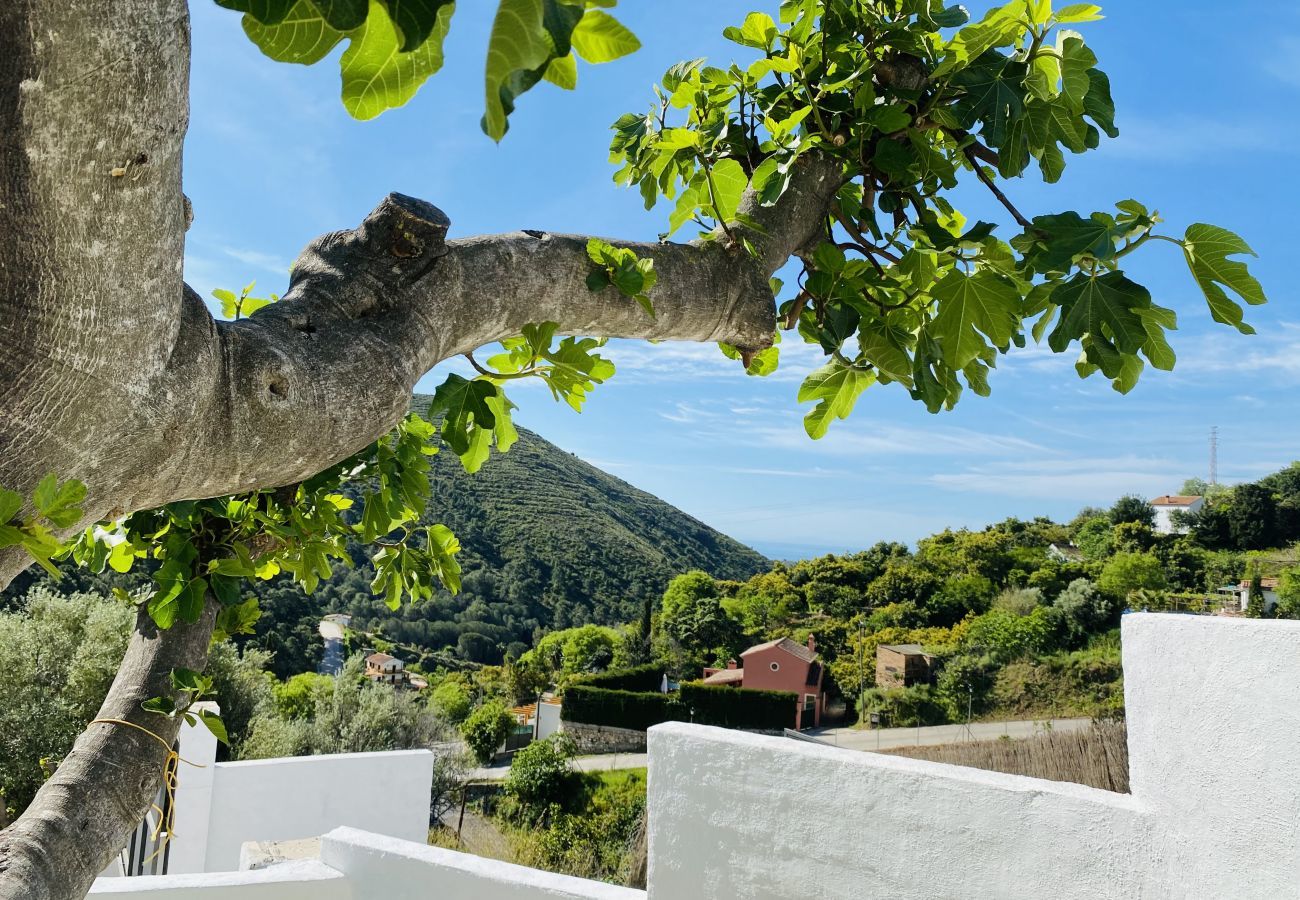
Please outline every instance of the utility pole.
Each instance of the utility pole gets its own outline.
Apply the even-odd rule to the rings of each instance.
[[[864,637],[865,617],[859,620],[858,626],[859,646],[858,644],[859,667],[859,730],[863,726],[865,715],[864,707],[865,687],[865,656]]]
[[[1217,425],[1210,426],[1209,445],[1209,485],[1217,485],[1217,460],[1218,438],[1218,429]]]

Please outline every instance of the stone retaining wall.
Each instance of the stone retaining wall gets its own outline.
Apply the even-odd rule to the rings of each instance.
[[[573,740],[579,753],[584,755],[593,754],[629,752],[645,752],[647,744],[646,732],[614,727],[595,725],[561,720],[561,731]]]

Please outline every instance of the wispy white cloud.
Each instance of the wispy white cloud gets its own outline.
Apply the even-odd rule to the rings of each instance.
[[[666,342],[656,345],[631,341],[613,341],[607,347],[607,353],[620,372],[634,373],[639,380],[654,383],[726,379],[741,381],[758,377],[747,375],[740,363],[724,357],[715,345],[685,342]],[[777,371],[763,379],[773,382],[799,382],[826,360],[819,348],[792,339],[780,345],[780,364]]]
[[[229,246],[221,246],[220,250],[227,256],[247,266],[280,276],[282,280],[286,279],[291,264],[283,258],[275,254],[253,249]]]
[[[1102,142],[1099,153],[1112,157],[1140,161],[1167,163],[1201,163],[1208,158],[1248,150],[1257,153],[1279,153],[1290,143],[1279,139],[1276,123],[1266,118],[1242,113],[1210,120],[1204,116],[1186,113],[1164,114],[1127,114],[1120,124],[1120,137]]]
[[[1276,40],[1272,47],[1266,49],[1260,56],[1260,63],[1265,72],[1284,84],[1300,88],[1300,37],[1288,35]]]
[[[1182,479],[1183,463],[1169,458],[1129,456],[1107,457],[1085,457],[1076,456],[1053,459],[1029,458],[1014,462],[1001,462],[969,467],[965,471],[933,474],[927,479],[932,485],[956,491],[974,492],[1012,497],[1026,497],[1056,500],[1066,499],[1087,502],[1099,502],[1132,492],[1151,497],[1175,489]]]
[[[1225,336],[1232,338],[1232,332],[1211,332],[1200,335],[1194,340],[1180,342],[1178,362],[1174,372],[1183,375],[1227,374],[1231,373],[1250,374],[1269,379],[1272,386],[1279,386],[1279,379],[1286,379],[1286,384],[1300,378],[1300,323],[1281,322],[1255,335],[1235,340],[1225,340]]]

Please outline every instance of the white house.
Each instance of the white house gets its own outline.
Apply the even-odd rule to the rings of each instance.
[[[1189,495],[1163,495],[1151,501],[1156,515],[1154,528],[1158,533],[1167,534],[1186,534],[1189,529],[1185,526],[1176,525],[1172,520],[1172,514],[1176,512],[1193,513],[1198,512],[1204,507],[1204,497]]]
[[[404,669],[404,662],[386,653],[376,652],[366,657],[366,677],[374,681],[396,684],[407,683],[408,676]]]
[[[1279,578],[1265,577],[1260,580],[1266,611],[1271,611],[1277,604],[1279,599],[1278,590]],[[1241,612],[1248,609],[1251,580],[1243,580],[1238,583],[1236,591]]]

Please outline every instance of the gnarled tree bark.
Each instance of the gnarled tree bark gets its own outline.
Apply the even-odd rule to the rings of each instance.
[[[776,316],[767,277],[820,234],[842,172],[835,160],[813,154],[799,161],[785,197],[769,208],[747,193],[741,208],[763,228],[749,233],[758,257],[724,241],[623,245],[656,262],[655,318],[611,290],[594,295],[587,287],[586,237],[528,231],[447,241],[448,218],[427,203],[391,194],[357,229],[324,235],[303,251],[282,301],[238,323],[216,322],[181,276],[186,211],[181,191],[181,146],[187,122],[188,18],[184,0],[119,0],[109,12],[92,0],[13,0],[0,6],[0,331],[0,484],[26,495],[47,471],[87,483],[87,523],[178,500],[216,496],[299,481],[350,455],[392,428],[405,412],[416,379],[443,360],[516,333],[528,322],[556,321],[563,333],[731,343],[750,350],[769,345]],[[20,819],[0,834],[0,899],[81,897],[144,813],[158,784],[165,752],[155,740],[127,726],[92,725]],[[170,742],[176,723],[140,710],[141,700],[171,692],[166,676],[174,667],[203,668],[215,610],[210,603],[200,623],[159,632],[144,611],[100,717],[135,721]],[[0,587],[29,563],[17,550],[0,550]]]

